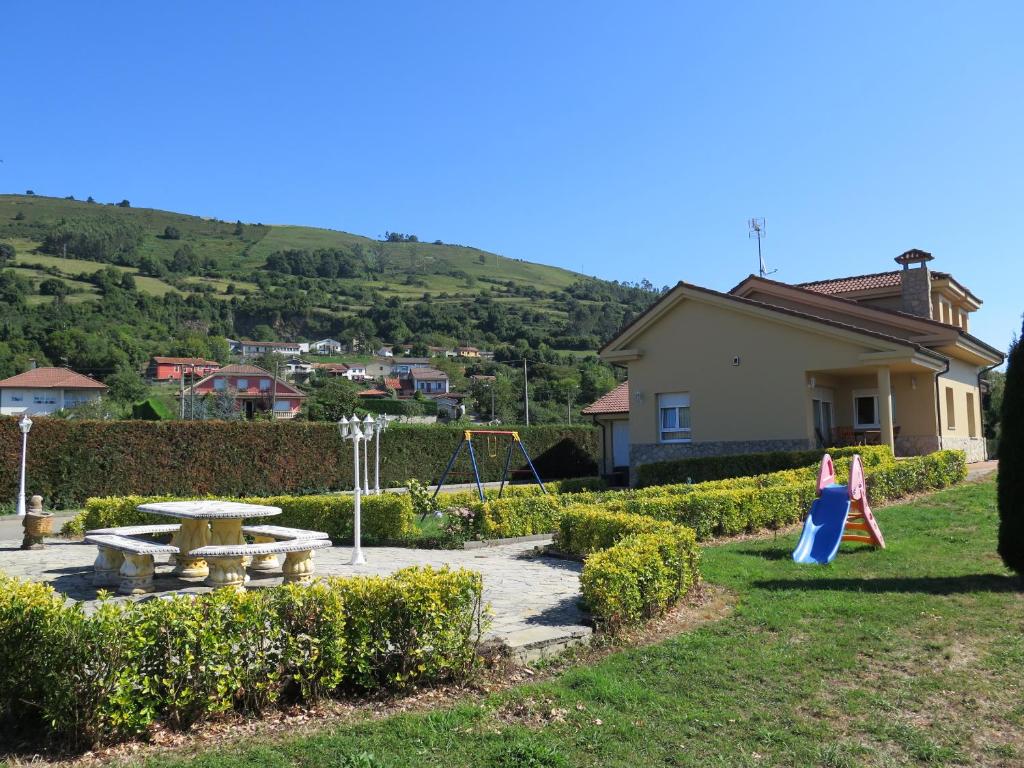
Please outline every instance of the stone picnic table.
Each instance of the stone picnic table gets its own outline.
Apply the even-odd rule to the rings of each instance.
[[[210,573],[207,561],[202,557],[189,556],[192,551],[210,545],[245,545],[241,524],[246,519],[279,516],[283,511],[278,507],[219,500],[196,500],[192,501],[171,501],[146,503],[137,507],[140,511],[181,520],[180,528],[173,534],[172,543],[179,551],[173,573],[185,577],[208,577]]]

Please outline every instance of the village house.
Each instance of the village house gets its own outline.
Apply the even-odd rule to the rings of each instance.
[[[480,351],[478,348],[471,346],[460,346],[455,348],[455,352],[458,357],[470,359],[479,359],[481,356]]]
[[[45,415],[100,399],[107,389],[106,385],[64,367],[38,367],[0,381],[0,415]]]
[[[239,354],[244,357],[252,357],[262,355],[268,353],[275,353],[285,355],[300,355],[303,351],[303,345],[297,342],[284,342],[262,341],[242,340],[239,344]]]
[[[419,368],[427,368],[431,366],[431,361],[429,358],[395,357],[391,363],[390,368],[391,373],[404,376],[414,369]]]
[[[147,369],[146,376],[153,382],[178,381],[184,377],[188,378],[205,376],[220,369],[222,365],[216,361],[200,358],[153,356]]]
[[[665,459],[761,451],[806,449],[857,443],[890,445],[897,455],[915,455],[946,448],[963,449],[972,463],[986,458],[981,406],[981,373],[1002,363],[1004,354],[969,333],[970,317],[982,301],[948,273],[930,270],[931,254],[915,249],[896,257],[899,270],[792,285],[751,275],[726,294],[681,282],[600,350],[602,360],[628,369],[628,384],[583,410],[605,428],[604,471]]]
[[[214,396],[224,393],[234,398],[235,409],[242,412],[246,418],[251,418],[260,413],[271,412],[276,419],[291,419],[299,415],[303,401],[307,396],[287,382],[256,366],[240,364],[229,365],[197,382],[194,386],[186,388],[183,394],[184,398]]]
[[[302,359],[301,357],[294,356],[288,358],[281,363],[280,370],[284,372],[287,377],[294,379],[304,379],[310,375],[314,369],[314,365]]]
[[[360,363],[313,363],[311,367],[324,375],[334,377],[342,377],[352,381],[364,381],[369,378],[366,371],[366,366]]]
[[[341,342],[333,339],[322,339],[309,344],[309,352],[314,354],[323,355],[334,355],[341,354],[344,346]]]
[[[414,392],[419,392],[426,394],[449,393],[449,379],[447,373],[433,368],[425,367],[418,367],[410,370],[404,379],[411,384],[410,389]]]

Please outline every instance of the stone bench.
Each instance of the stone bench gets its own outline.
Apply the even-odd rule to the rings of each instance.
[[[180,528],[180,524],[158,524],[154,525],[143,525],[107,528],[103,528],[86,531],[86,535],[110,535],[131,536],[158,535],[177,532]]]
[[[307,583],[311,581],[314,570],[312,553],[313,549],[330,548],[331,540],[324,538],[304,538],[282,541],[273,541],[248,544],[208,545],[191,550],[189,556],[205,559],[209,564],[208,584],[215,587],[225,587],[244,588],[245,574],[244,558],[274,557],[278,554],[286,554],[282,569],[285,582]]]
[[[86,535],[85,541],[98,546],[98,553],[94,565],[93,584],[97,586],[109,586],[117,584],[119,594],[130,595],[153,592],[154,555],[165,554],[177,555],[179,551],[177,547],[123,535],[91,533]]]
[[[328,534],[323,532],[275,525],[258,525],[246,526],[242,525],[242,533],[253,537],[255,543],[271,543],[275,541],[286,541],[304,539],[329,539]],[[251,564],[247,564],[250,570],[265,571],[275,571],[279,565],[276,553],[252,558]]]

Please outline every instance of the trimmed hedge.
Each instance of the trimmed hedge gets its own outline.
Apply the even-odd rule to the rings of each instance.
[[[660,614],[686,594],[699,580],[699,552],[693,532],[682,526],[672,526],[672,530],[655,533],[643,533],[625,537],[613,546],[590,555],[585,562],[581,577],[581,593],[597,624],[613,631],[621,626],[640,623],[646,619]]]
[[[351,542],[353,536],[354,502],[352,495],[329,495],[246,497],[237,500],[243,502],[281,507],[282,514],[271,519],[272,524],[325,532],[335,541]],[[81,535],[84,531],[99,528],[167,522],[167,518],[139,511],[137,507],[141,504],[174,499],[170,497],[121,496],[88,499],[82,512],[64,526],[63,532],[69,535]],[[410,496],[406,494],[382,493],[381,495],[364,497],[361,504],[361,520],[363,541],[369,543],[402,539],[415,531],[416,525]]]
[[[226,590],[138,602],[103,602],[95,613],[87,616],[81,603],[70,604],[49,586],[0,575],[0,734],[8,744],[17,739],[85,748],[141,734],[155,721],[178,729],[223,712],[258,713],[266,708],[357,692],[376,691],[464,678],[477,666],[477,648],[483,628],[482,583],[480,575],[466,570],[408,568],[387,577],[336,578],[306,586],[291,585],[241,592]]]
[[[885,458],[892,459],[893,455],[889,446],[851,446],[823,450],[791,451],[739,454],[721,456],[699,457],[653,462],[639,466],[637,473],[637,487],[656,486],[690,482],[694,483],[746,476],[762,475],[779,471],[817,465],[826,451],[835,459],[860,454],[866,467]]]
[[[675,530],[676,524],[643,515],[611,512],[594,505],[581,505],[564,509],[554,539],[554,545],[557,550],[578,557],[585,557],[595,552],[612,547],[627,536],[654,533],[669,533]]]
[[[641,515],[683,524],[694,529],[700,540],[786,526],[801,520],[816,497],[817,466],[759,476],[623,491],[571,493],[545,496],[519,496],[469,504],[479,522],[479,534],[486,538],[493,538],[555,532],[567,507],[582,504],[599,505],[607,511]],[[925,456],[896,460],[876,452],[865,466],[870,502],[875,503],[895,500],[914,493],[940,489],[961,481],[966,475],[965,455],[960,451],[941,451]],[[852,458],[844,457],[835,462],[839,482],[846,482]]]
[[[351,443],[342,443],[334,424],[306,422],[131,421],[88,421],[39,417],[29,437],[27,477],[28,491],[42,495],[48,508],[79,507],[88,497],[141,495],[204,496],[244,496],[313,493],[351,488],[353,467]],[[410,477],[425,483],[436,482],[463,434],[462,427],[395,425],[381,436],[381,486],[403,486]],[[599,435],[593,426],[535,426],[518,430],[543,479],[594,475]],[[13,498],[17,491],[21,442],[15,418],[0,418],[0,498]],[[477,452],[483,480],[500,480],[504,456]],[[462,456],[459,469],[468,468],[468,458]]]

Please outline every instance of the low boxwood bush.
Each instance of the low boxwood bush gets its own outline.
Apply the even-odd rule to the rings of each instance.
[[[485,538],[495,538],[514,537],[553,532],[564,509],[564,497],[552,494],[542,495],[516,496],[492,500],[483,503],[477,502],[470,506],[479,521],[479,532]]]
[[[351,495],[332,494],[327,495],[253,497],[237,499],[243,502],[276,506],[282,508],[282,514],[269,520],[272,524],[327,532],[332,540],[346,542],[351,540],[353,535],[354,501]],[[166,497],[121,496],[88,499],[82,512],[64,526],[63,533],[70,535],[79,535],[91,529],[130,525],[167,522],[167,518],[141,512],[137,508],[140,504],[174,499]],[[376,496],[363,497],[361,505],[362,534],[366,542],[401,540],[416,530],[410,495],[406,494],[383,493]]]
[[[820,461],[823,453],[827,452],[835,459],[860,454],[866,467],[894,458],[889,446],[848,446],[848,447],[802,451],[754,453],[680,459],[654,462],[642,465],[637,469],[637,485],[641,487],[691,482],[695,483],[737,477],[762,475],[779,471],[817,465]]]
[[[597,625],[613,631],[622,626],[640,623],[646,619],[660,614],[686,594],[699,579],[699,551],[693,531],[681,526],[672,526],[670,530],[627,536],[609,548],[593,553],[586,559],[581,576],[581,594]]]
[[[243,592],[228,590],[136,602],[103,602],[88,616],[80,603],[71,604],[48,586],[0,575],[0,734],[6,743],[21,740],[83,748],[137,735],[158,720],[177,729],[223,712],[257,713],[266,708],[357,692],[375,691],[463,678],[476,667],[478,643],[483,630],[482,581],[479,574],[464,570],[408,568],[387,577],[334,578],[307,586],[290,585]]]

